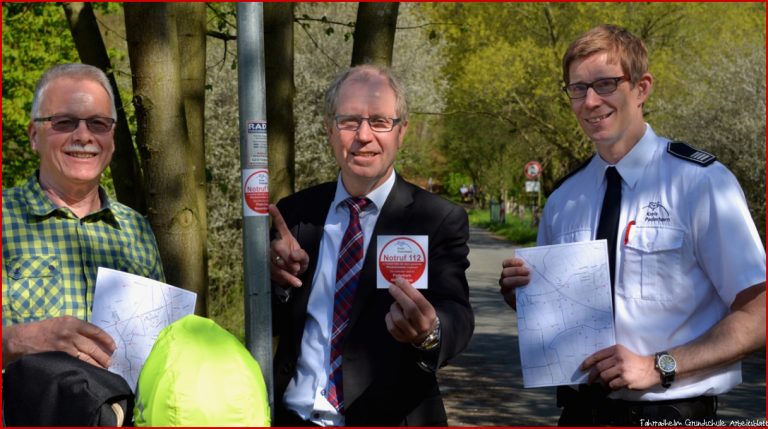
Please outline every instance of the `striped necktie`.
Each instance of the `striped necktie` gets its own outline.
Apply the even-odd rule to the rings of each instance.
[[[344,234],[338,256],[334,302],[333,321],[331,336],[330,365],[331,371],[327,388],[327,399],[340,413],[344,412],[342,365],[343,344],[347,331],[350,314],[363,263],[364,247],[364,241],[363,234],[359,219],[359,215],[371,201],[366,198],[348,198],[342,202],[349,208],[349,224]]]

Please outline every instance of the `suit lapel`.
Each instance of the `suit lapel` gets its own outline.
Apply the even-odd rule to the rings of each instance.
[[[305,210],[306,217],[301,216],[303,220],[298,224],[294,233],[297,240],[309,256],[309,265],[301,279],[303,283],[302,287],[294,290],[295,305],[292,307],[294,320],[299,322],[294,324],[294,339],[296,339],[296,350],[300,350],[300,344],[307,315],[307,308],[315,271],[318,263],[320,245],[323,235],[325,221],[329,211],[335,195],[335,181],[332,186],[326,186],[322,188],[307,201],[302,201],[302,207],[318,207],[320,210]]]

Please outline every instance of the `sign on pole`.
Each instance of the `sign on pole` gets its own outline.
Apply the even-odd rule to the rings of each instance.
[[[536,193],[540,191],[540,182],[538,181],[530,181],[530,180],[525,182],[525,184],[526,192],[531,193]]]
[[[525,175],[528,179],[533,180],[538,179],[542,171],[542,167],[540,163],[534,160],[527,162],[524,168]]]
[[[241,168],[241,175],[243,186],[243,235],[245,338],[246,347],[261,367],[269,398],[270,409],[274,411],[272,356],[271,286],[269,264],[269,221],[267,208],[269,201],[269,178],[267,152],[266,91],[265,80],[263,4],[255,2],[237,3],[237,18],[238,90]]]

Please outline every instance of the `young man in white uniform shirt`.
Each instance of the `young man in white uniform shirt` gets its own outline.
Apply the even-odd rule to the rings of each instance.
[[[595,145],[597,154],[583,167],[570,175],[548,199],[538,233],[537,246],[595,240],[607,186],[606,171],[613,166],[621,176],[621,201],[616,246],[609,245],[609,252],[615,252],[614,313],[617,344],[591,355],[581,367],[590,373],[591,388],[558,388],[558,405],[563,407],[560,425],[639,425],[643,421],[705,419],[716,417],[716,395],[726,392],[741,382],[740,359],[765,345],[765,251],[736,178],[714,156],[656,135],[644,120],[642,108],[651,91],[653,79],[648,72],[647,54],[642,41],[624,29],[606,25],[589,30],[570,46],[563,60],[565,87],[579,124]],[[530,271],[518,257],[503,261],[500,285],[505,300],[514,308],[515,288],[529,283]]]

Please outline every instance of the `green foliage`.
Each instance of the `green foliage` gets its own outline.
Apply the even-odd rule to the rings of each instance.
[[[527,211],[522,218],[515,215],[507,214],[505,218],[505,223],[495,223],[490,221],[490,211],[487,209],[476,209],[468,211],[469,221],[471,225],[486,229],[516,244],[525,246],[535,244],[537,235],[537,227],[533,225],[531,213]]]
[[[452,172],[447,174],[447,176],[444,180],[444,191],[446,195],[458,201],[461,195],[460,188],[472,184],[472,179],[464,173]]]
[[[435,37],[445,40],[440,49],[446,60],[441,71],[447,83],[440,150],[448,168],[472,176],[486,198],[519,194],[523,181],[522,172],[524,163],[534,158],[543,164],[543,190],[548,192],[559,177],[576,167],[593,152],[593,147],[578,127],[562,89],[561,58],[569,43],[580,34],[598,24],[613,23],[627,28],[644,39],[650,53],[650,70],[655,79],[654,92],[645,107],[646,117],[661,135],[683,139],[710,150],[733,169],[745,190],[758,228],[764,232],[765,203],[765,5],[750,3],[622,3],[431,3],[422,8],[425,19],[460,24],[440,28]]]
[[[764,5],[750,4],[737,7],[722,4],[709,7],[713,13],[700,16],[696,25],[685,30],[683,37],[691,42],[692,50],[683,54],[678,71],[664,81],[657,80],[657,102],[651,116],[656,131],[671,138],[682,140],[712,153],[736,175],[744,191],[754,220],[761,235],[765,238],[765,159],[766,63]],[[701,37],[708,32],[719,37]]]
[[[236,22],[237,20],[236,9],[232,3],[224,3],[211,2],[207,3],[208,17],[208,25],[215,28],[218,32],[224,32],[229,35],[235,34],[237,29]]]
[[[79,61],[72,38],[69,33],[63,9],[55,3],[3,3],[2,62],[3,66],[2,79],[2,162],[3,166],[2,187],[10,187],[20,184],[36,169],[38,162],[37,156],[30,148],[27,132],[35,84],[45,70],[58,63]]]

